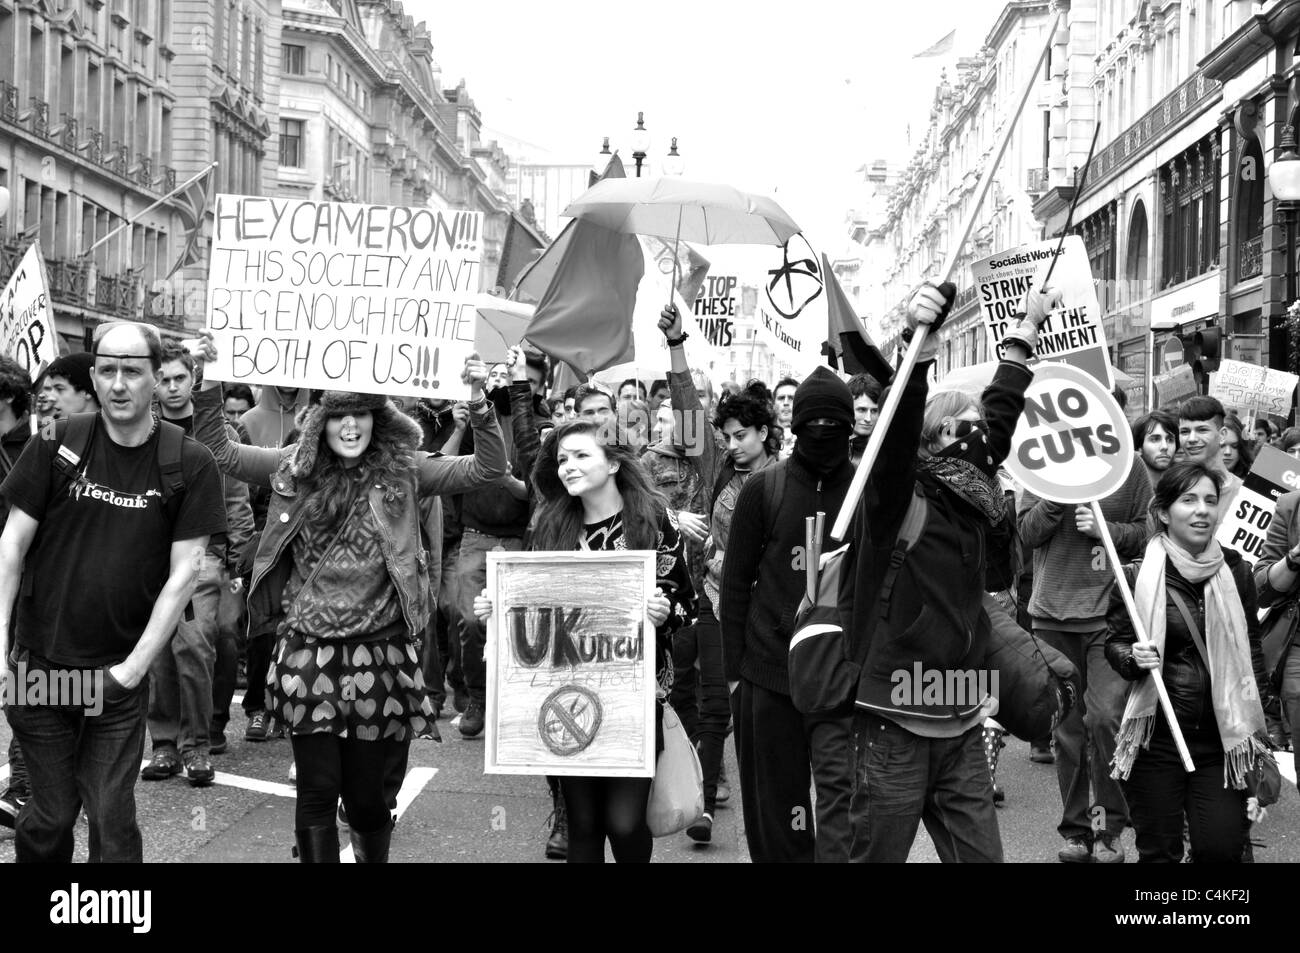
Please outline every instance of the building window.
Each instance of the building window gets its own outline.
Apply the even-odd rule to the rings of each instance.
[[[1160,176],[1160,204],[1162,240],[1161,287],[1166,288],[1202,275],[1218,264],[1219,206],[1219,179],[1212,137],[1193,146],[1162,168]]]
[[[282,119],[280,123],[280,152],[279,165],[283,167],[302,168],[303,149],[303,121],[297,120]]]
[[[305,49],[302,45],[282,43],[282,70],[285,75],[291,75],[300,76],[305,75]]]

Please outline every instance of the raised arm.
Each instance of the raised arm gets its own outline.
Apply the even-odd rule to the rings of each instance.
[[[504,442],[494,409],[482,392],[487,375],[486,366],[474,356],[466,361],[463,378],[470,386],[470,400],[468,406],[475,450],[472,455],[453,457],[433,457],[425,455],[418,461],[420,493],[453,494],[492,483],[509,471]]]
[[[205,380],[201,389],[194,393],[194,437],[208,448],[222,473],[229,477],[253,486],[269,487],[271,477],[279,467],[282,455],[280,449],[255,447],[239,443],[230,437],[222,410],[219,382],[209,382]]]

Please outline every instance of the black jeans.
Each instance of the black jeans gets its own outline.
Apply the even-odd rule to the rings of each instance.
[[[852,716],[805,716],[797,710],[788,695],[763,688],[742,677],[732,699],[735,717],[735,736],[746,838],[753,862],[847,862],[851,840],[849,809],[853,790],[853,749]],[[816,815],[814,828],[810,789],[816,785]]]
[[[729,694],[724,670],[720,627],[706,596],[700,595],[698,620],[695,626],[679,630],[673,637],[674,686],[669,700],[698,751],[703,774],[705,811],[711,815],[715,812],[717,787],[722,765],[727,726],[731,715]]]
[[[1189,775],[1182,764],[1163,714],[1159,714],[1149,749],[1139,750],[1128,780],[1122,783],[1128,804],[1140,862],[1180,863],[1184,854],[1183,821],[1185,815],[1192,857],[1196,862],[1240,862],[1249,836],[1249,823],[1245,816],[1247,792],[1224,786],[1224,754],[1217,728],[1183,732],[1196,769]]]
[[[852,801],[853,840],[851,857],[854,862],[905,863],[923,821],[942,862],[1003,862],[1003,855],[990,775],[983,745],[983,727],[977,724],[953,739],[921,737],[880,716],[860,711],[855,717],[856,771],[857,782]]]
[[[275,634],[267,633],[249,640],[246,650],[246,688],[242,705],[246,715],[251,717],[254,713],[266,710],[266,681],[272,658],[275,642]]]
[[[616,863],[649,863],[651,856],[653,840],[645,818],[652,779],[642,778],[562,777],[560,782],[567,811],[568,833],[567,863],[605,863],[605,840],[609,841]]]
[[[390,823],[389,787],[399,765],[404,766],[408,758],[410,741],[383,740],[371,741],[341,737],[327,733],[292,735],[294,758],[297,769],[295,823],[297,829],[334,826],[338,802],[342,798],[350,827],[359,832],[369,833],[383,829]]]
[[[8,764],[10,771],[7,788],[12,790],[16,796],[24,798],[29,795],[29,784],[27,771],[20,744],[18,742],[16,736],[12,736],[8,748]]]
[[[89,862],[142,862],[142,840],[137,821],[134,789],[144,750],[146,720],[149,698],[149,679],[147,675],[136,688],[128,691],[105,675],[99,710],[39,704],[9,706],[5,713],[27,760],[31,797],[17,820],[15,847],[16,862],[72,862],[75,825],[84,804],[89,823]],[[30,669],[48,667],[19,648],[17,653]]]

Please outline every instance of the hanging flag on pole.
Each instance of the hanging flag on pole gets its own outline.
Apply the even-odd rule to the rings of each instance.
[[[211,201],[212,188],[215,182],[214,170],[216,166],[211,166],[177,196],[174,203],[182,221],[182,226],[188,238],[181,254],[165,277],[170,278],[175,272],[189,265],[201,262],[202,256],[201,243],[205,212]]]
[[[821,352],[827,356],[830,367],[852,375],[863,373],[869,374],[883,385],[888,383],[892,375],[892,368],[870,338],[833,271],[828,257],[823,253],[821,257],[823,265],[823,278],[827,296],[828,336]]]

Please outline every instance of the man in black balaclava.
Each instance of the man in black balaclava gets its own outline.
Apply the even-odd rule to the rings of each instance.
[[[849,439],[854,417],[848,386],[827,368],[821,367],[800,384],[794,398],[792,429],[797,436],[792,457],[756,473],[747,481],[737,501],[723,572],[719,615],[724,645],[724,663],[732,700],[746,834],[751,857],[756,862],[834,862],[847,860],[850,843],[848,807],[852,788],[852,711],[836,716],[804,716],[791,702],[787,659],[793,619],[806,582],[805,518],[823,512],[828,533],[854,476],[849,460]],[[810,782],[816,783],[816,824],[811,823]]]

